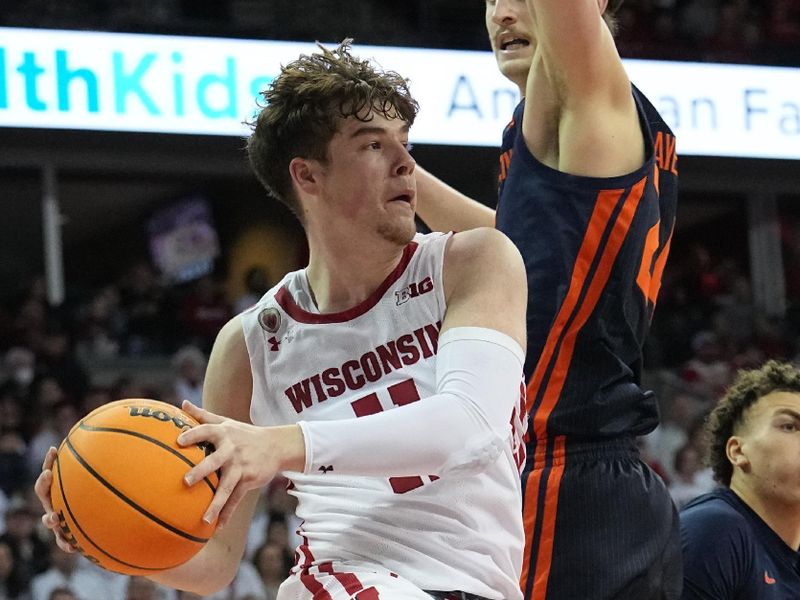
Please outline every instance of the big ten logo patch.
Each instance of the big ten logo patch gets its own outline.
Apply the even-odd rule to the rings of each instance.
[[[432,279],[427,277],[417,283],[413,283],[406,287],[395,292],[396,300],[396,305],[399,306],[407,302],[411,299],[425,294],[433,290],[434,285]]]

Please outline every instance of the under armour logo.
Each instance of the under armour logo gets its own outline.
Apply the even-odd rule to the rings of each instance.
[[[278,351],[280,342],[275,336],[273,336],[267,340],[270,345],[270,351]]]
[[[767,585],[772,585],[776,583],[775,579],[769,576],[768,572],[765,569],[764,574],[764,580]]]
[[[327,465],[329,466],[322,465],[324,466],[320,466],[318,470],[324,474],[328,472],[332,472],[333,470],[333,466],[331,465]]]

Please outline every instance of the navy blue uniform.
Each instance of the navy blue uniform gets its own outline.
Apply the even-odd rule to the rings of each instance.
[[[520,131],[525,103],[521,102],[503,136],[499,198],[495,225],[519,247],[526,266],[529,290],[527,317],[528,348],[525,367],[531,423],[523,481],[525,523],[527,540],[521,585],[526,598],[538,600],[678,598],[680,583],[678,518],[664,485],[638,458],[632,438],[655,429],[659,418],[654,394],[641,388],[642,350],[654,310],[675,222],[677,191],[677,160],[674,135],[648,100],[633,87],[646,149],[646,162],[632,174],[611,178],[578,177],[551,169],[531,155]]]
[[[684,600],[797,600],[800,596],[800,554],[788,546],[764,521],[731,490],[723,488],[697,498],[683,508],[680,515],[682,544],[684,556]]]

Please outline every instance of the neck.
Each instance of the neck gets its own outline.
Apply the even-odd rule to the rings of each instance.
[[[749,487],[734,478],[731,482],[730,489],[746,504],[794,551],[800,550],[800,512],[797,505],[763,498]]]
[[[332,313],[344,311],[358,305],[369,297],[396,267],[401,258],[405,246],[387,241],[381,244],[359,244],[349,240],[344,243],[325,243],[319,239],[309,242],[310,254],[309,264],[306,271],[313,298],[320,313]]]

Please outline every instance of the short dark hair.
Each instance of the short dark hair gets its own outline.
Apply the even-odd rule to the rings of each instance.
[[[602,16],[613,36],[616,35],[618,28],[617,13],[625,0],[608,0],[607,6]]]
[[[733,472],[733,467],[728,459],[726,447],[728,441],[735,433],[744,421],[746,411],[759,399],[774,392],[800,393],[800,371],[794,366],[788,363],[771,360],[758,369],[740,371],[732,384],[709,416],[706,426],[706,434],[709,440],[707,463],[713,469],[715,480],[729,487]]]
[[[409,92],[408,81],[393,71],[382,71],[367,61],[350,55],[351,39],[345,39],[334,51],[317,44],[322,52],[304,55],[282,67],[280,73],[261,94],[265,103],[250,126],[252,130],[247,146],[250,163],[260,181],[269,192],[286,205],[303,221],[301,211],[291,183],[289,165],[293,158],[302,157],[327,162],[328,144],[338,129],[341,119],[353,117],[365,122],[372,119],[375,112],[389,118],[397,117],[412,125],[418,111],[418,105]]]

